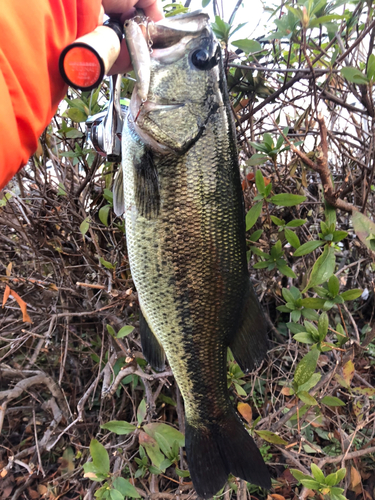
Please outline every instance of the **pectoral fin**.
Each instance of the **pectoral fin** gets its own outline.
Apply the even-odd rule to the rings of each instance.
[[[138,211],[143,216],[148,219],[152,219],[158,215],[160,207],[160,197],[158,173],[153,158],[153,154],[151,150],[146,148],[141,158],[139,159],[134,158],[134,163],[135,185],[136,189],[135,194],[135,198]]]
[[[113,187],[113,208],[116,215],[120,217],[124,214],[125,210],[124,192],[123,181],[123,172],[121,164],[120,168],[115,179]]]
[[[139,320],[140,326],[140,333],[142,349],[144,355],[148,363],[157,371],[163,371],[165,368],[165,354],[163,348],[149,326],[141,310],[140,312]]]
[[[241,316],[238,330],[230,342],[229,345],[235,359],[244,372],[250,371],[260,363],[266,355],[268,346],[267,333],[267,323],[258,299],[249,280],[246,292],[246,299],[244,308]]]

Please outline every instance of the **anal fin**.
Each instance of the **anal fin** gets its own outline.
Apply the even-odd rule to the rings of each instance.
[[[241,316],[238,330],[230,341],[229,346],[236,361],[244,372],[252,371],[264,358],[267,352],[268,347],[267,330],[267,322],[261,307],[257,296],[249,279],[246,291],[246,298],[243,310]]]
[[[165,354],[163,348],[149,326],[141,310],[139,314],[140,332],[142,350],[144,355],[148,363],[157,371],[163,371],[165,368]]]

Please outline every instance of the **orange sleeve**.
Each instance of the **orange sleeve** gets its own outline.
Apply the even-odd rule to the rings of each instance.
[[[1,3],[0,30],[0,190],[4,187],[14,174],[26,164],[29,158],[36,150],[39,137],[55,113],[59,103],[65,95],[67,88],[59,73],[58,64],[59,56],[64,47],[77,38],[95,29],[98,23],[101,0],[27,0],[10,0]]]

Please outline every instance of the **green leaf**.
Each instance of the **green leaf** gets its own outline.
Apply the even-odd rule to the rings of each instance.
[[[260,194],[264,194],[265,189],[265,185],[263,176],[261,171],[259,170],[257,170],[255,178],[256,185],[257,189]]]
[[[211,1],[212,0],[202,0],[202,8],[204,8],[208,6]]]
[[[116,266],[110,262],[105,260],[104,258],[100,257],[99,260],[100,262],[106,269],[111,270],[115,269]]]
[[[287,193],[281,193],[271,197],[271,202],[278,206],[293,206],[298,205],[306,200],[306,196],[295,195]]]
[[[283,226],[285,225],[285,221],[281,219],[277,218],[279,217],[273,216],[271,215],[270,217],[272,221],[275,225],[279,226]]]
[[[319,257],[314,264],[309,280],[303,292],[304,293],[310,288],[321,284],[328,280],[333,273],[334,273],[336,261],[333,247],[325,246],[323,253]]]
[[[124,500],[124,495],[123,495],[116,489],[110,489],[109,492],[109,496],[110,500]]]
[[[306,219],[294,219],[286,224],[286,227],[299,227],[306,223]]]
[[[300,332],[302,333],[298,333],[293,336],[294,339],[299,342],[309,344],[314,344],[315,342],[310,333],[306,332]]]
[[[294,303],[295,299],[295,298],[291,290],[287,289],[288,288],[283,288],[282,291],[282,295],[284,299],[287,303]]]
[[[281,312],[290,313],[291,309],[289,307],[285,306],[279,306],[278,305],[277,310]]]
[[[113,480],[112,484],[114,488],[120,492],[123,496],[128,496],[132,498],[141,498],[140,494],[138,492],[134,486],[126,479],[122,477],[118,477]]]
[[[363,244],[372,251],[375,251],[375,243],[374,239],[375,231],[375,223],[373,222],[367,217],[363,214],[355,210],[352,215],[353,226],[356,234]]]
[[[334,407],[341,406],[345,406],[345,403],[338,398],[333,396],[326,396],[321,399],[321,403],[325,404],[325,405]]]
[[[348,236],[348,232],[344,231],[334,231],[332,241],[334,242],[338,242],[342,240]]]
[[[303,308],[301,312],[302,312],[303,317],[307,319],[313,321],[317,321],[319,318],[319,314],[318,316],[317,312],[312,309],[307,308]]]
[[[306,308],[317,309],[315,310],[321,309],[323,308],[325,301],[326,300],[321,298],[317,298],[307,297],[309,298],[302,299],[301,304]]]
[[[351,289],[353,290],[348,290],[341,293],[341,296],[344,301],[349,301],[354,300],[358,298],[362,295],[363,291],[364,290],[358,289]]]
[[[287,323],[286,324],[287,328],[294,334],[300,333],[305,331],[305,329],[302,325],[290,322],[289,322]]]
[[[318,329],[321,342],[326,337],[328,330],[329,323],[328,316],[326,312],[323,312],[320,317],[318,323]]]
[[[300,399],[306,404],[311,406],[315,406],[318,405],[318,404],[315,398],[312,396],[306,391],[298,391],[297,396],[298,394],[299,399]]]
[[[308,27],[311,29],[320,25],[324,25],[328,23],[333,20],[335,20],[344,19],[345,17],[340,15],[334,14],[330,14],[332,15],[327,15],[311,20],[310,21]]]
[[[138,407],[137,412],[137,420],[139,425],[141,425],[144,420],[145,417],[147,412],[146,402],[145,399],[142,399],[142,400]]]
[[[263,140],[265,145],[268,147],[268,148],[270,152],[273,148],[273,140],[271,134],[267,133],[264,133],[263,136]]]
[[[313,240],[307,242],[302,245],[294,252],[293,256],[296,257],[302,256],[310,253],[318,248],[324,244],[324,242],[320,240]]]
[[[132,333],[134,329],[134,327],[129,325],[125,325],[127,326],[123,326],[119,331],[116,336],[116,338],[120,339],[125,337]]]
[[[86,477],[95,482],[99,482],[103,481],[108,478],[108,474],[104,474],[100,472],[99,468],[94,465],[93,462],[87,462],[83,465],[84,473],[85,471],[84,477]]]
[[[301,316],[301,311],[299,310],[293,310],[291,313],[291,320],[294,322],[298,322]]]
[[[250,230],[255,224],[261,213],[262,209],[263,201],[261,201],[252,206],[252,207],[248,212],[246,215],[246,231]]]
[[[236,47],[237,47],[242,50],[246,54],[248,54],[261,51],[262,47],[260,43],[255,40],[243,39],[234,41],[230,42]]]
[[[285,228],[284,233],[287,240],[290,245],[296,249],[300,247],[300,241],[298,237],[295,233],[295,232],[289,229]]]
[[[319,373],[314,373],[307,382],[306,382],[298,387],[298,390],[301,391],[309,391],[314,387],[315,387],[318,382],[319,382],[321,378],[321,374]]]
[[[319,338],[319,333],[317,329],[313,324],[308,321],[304,321],[304,325],[306,329],[306,331],[310,333],[312,336],[312,337],[316,339],[316,342]]]
[[[249,241],[254,242],[258,241],[260,237],[262,234],[263,230],[261,229],[255,231],[251,234],[249,238]]]
[[[103,192],[103,198],[108,202],[110,206],[113,206],[113,195],[112,191],[106,188],[105,188]]]
[[[291,286],[289,290],[290,290],[290,292],[294,298],[295,302],[296,301],[300,299],[301,299],[301,294],[298,288],[294,286]]]
[[[314,490],[318,490],[320,487],[320,483],[312,479],[303,479],[300,481],[302,484],[302,485],[309,489]]]
[[[116,332],[115,331],[111,325],[107,324],[106,327],[109,334],[113,337],[117,336],[116,335]]]
[[[140,432],[140,441],[151,461],[156,467],[160,469],[161,463],[165,460],[165,456],[161,452],[159,447],[155,439],[150,436],[148,436],[144,433]],[[141,437],[144,436],[144,438]]]
[[[269,261],[266,262],[262,261],[263,262],[258,262],[253,265],[252,267],[255,269],[264,269],[268,267],[269,265]]]
[[[190,477],[190,474],[188,470],[180,470],[180,469],[176,467],[175,470],[178,476],[183,477]]]
[[[259,431],[255,430],[256,433],[264,440],[270,443],[280,445],[286,445],[289,443],[286,441],[276,434],[270,431]]]
[[[311,464],[311,470],[314,477],[317,481],[322,482],[324,483],[325,479],[325,477],[323,473],[319,467],[316,464],[312,463]]]
[[[373,54],[372,53],[369,57],[367,65],[367,78],[370,80],[374,81],[375,79],[375,55]]]
[[[341,73],[344,78],[350,82],[357,84],[366,84],[368,83],[368,79],[361,71],[356,68],[352,67],[344,67],[341,69]]]
[[[337,481],[338,483],[344,479],[346,475],[347,470],[345,469],[347,468],[340,468],[336,473],[337,477]]]
[[[252,142],[249,143],[258,151],[260,151],[266,155],[268,159],[268,154],[269,148],[264,144]]]
[[[100,426],[103,429],[109,430],[109,431],[113,432],[118,435],[126,435],[131,433],[138,428],[136,426],[125,421],[121,421],[113,420],[114,421],[107,422],[107,423]]]
[[[89,229],[90,225],[90,219],[88,216],[80,225],[80,231],[83,237],[85,235]]]
[[[80,110],[77,108],[69,108],[66,112],[67,116],[73,121],[78,123],[80,122],[84,122],[87,120],[88,116],[85,112]]]
[[[110,469],[110,465],[108,453],[104,446],[95,439],[90,441],[90,453],[92,457],[93,463],[99,472],[105,475],[109,474]]]
[[[294,382],[299,386],[300,386],[308,381],[314,373],[316,368],[318,359],[320,354],[318,349],[314,348],[306,354],[298,364],[295,371],[294,378]]]
[[[71,139],[80,138],[84,136],[84,134],[79,130],[74,128],[65,133],[66,138]]]
[[[100,209],[98,215],[101,222],[107,227],[108,227],[108,219],[110,208],[111,208],[110,205],[106,205]]]
[[[266,253],[261,251],[261,250],[256,247],[250,247],[250,250],[256,255],[269,259],[270,257],[270,255]]]
[[[338,482],[338,480],[337,473],[336,472],[329,474],[325,479],[325,484],[330,485],[328,486],[333,486],[337,484]]]
[[[256,153],[252,155],[250,159],[246,161],[246,164],[249,166],[255,166],[263,164],[268,158],[268,156],[262,153]]]
[[[247,397],[247,393],[246,392],[238,383],[234,382],[233,383],[235,389],[239,396],[246,397]]]
[[[338,295],[340,286],[338,278],[334,275],[333,275],[329,278],[328,285],[328,289],[332,297],[336,297]]]
[[[143,426],[144,431],[151,437],[155,438],[156,433],[163,436],[167,441],[171,448],[176,440],[178,444],[181,447],[185,446],[185,438],[183,434],[176,429],[170,425],[163,423],[151,423]]]
[[[160,434],[156,432],[155,433],[154,437],[157,442],[159,446],[161,451],[167,456],[170,454],[171,450],[171,446],[169,445],[167,440]]]
[[[291,474],[298,480],[296,481],[301,481],[303,479],[311,479],[311,477],[304,474],[300,471],[296,469],[290,469]]]
[[[287,266],[284,260],[282,259],[278,259],[277,263],[277,267],[281,274],[282,274],[285,276],[292,278],[296,278],[296,276],[293,270]]]

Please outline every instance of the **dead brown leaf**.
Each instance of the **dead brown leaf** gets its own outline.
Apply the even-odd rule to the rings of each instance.
[[[246,421],[250,424],[252,420],[252,411],[251,407],[248,403],[244,403],[240,402],[239,404],[238,402],[237,408],[239,412]]]
[[[9,277],[10,277],[12,268],[12,262],[10,262],[7,267],[6,270],[6,276]]]
[[[11,290],[9,286],[7,284],[4,292],[2,307],[4,307],[9,297]]]
[[[42,484],[38,484],[37,487],[37,489],[40,495],[45,495],[48,491],[48,490],[47,486],[46,486]]]
[[[280,393],[286,396],[290,396],[291,394],[291,388],[289,387],[283,387],[280,392],[282,392]]]
[[[343,376],[346,383],[347,383],[349,387],[354,375],[355,371],[355,367],[351,359],[343,366]]]
[[[15,291],[10,289],[8,285],[7,285],[4,293],[3,304],[3,308],[9,296],[10,295],[14,296],[13,297],[17,302],[22,312],[23,316],[23,322],[27,322],[32,323],[31,319],[27,312],[27,304]],[[7,289],[9,289],[8,293],[7,294]]]
[[[351,480],[349,488],[353,491],[355,491],[356,487],[361,484],[362,478],[361,480],[361,476],[358,470],[353,466],[351,468]]]
[[[28,493],[31,500],[36,500],[40,498],[40,493],[39,495],[38,491],[34,490],[29,487],[30,488],[27,488]]]

